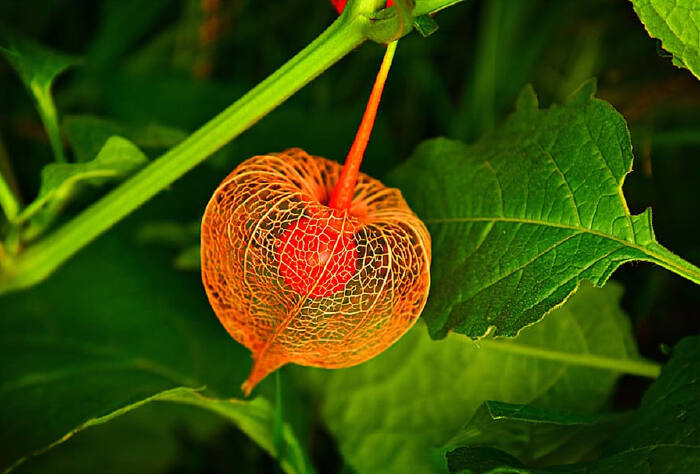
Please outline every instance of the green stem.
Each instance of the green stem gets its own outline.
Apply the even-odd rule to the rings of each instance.
[[[10,187],[9,182],[2,173],[2,169],[0,169],[0,207],[9,221],[12,221],[18,214],[20,207],[19,202],[17,198]]]
[[[283,402],[280,370],[278,369],[276,373],[275,406],[273,432],[273,442],[275,449],[275,454],[280,466],[281,466],[282,462],[285,457],[283,431]]]
[[[54,156],[57,162],[66,162],[60,131],[58,127],[58,114],[50,90],[50,86],[43,88],[36,84],[31,84],[31,90],[38,103],[37,109],[46,130]]]
[[[6,248],[5,250],[5,245],[1,240],[0,242],[0,268],[4,267],[3,266],[3,265],[7,265],[8,259],[8,254]]]
[[[350,0],[342,15],[309,45],[266,79],[175,147],[167,152],[49,236],[32,246],[0,268],[0,294],[32,285],[46,278],[61,264],[94,239],[252,125],[363,42],[369,30],[371,15],[383,4],[383,0]],[[415,14],[431,13],[457,3],[462,0],[423,0],[417,8]]]
[[[650,260],[674,273],[700,285],[700,269],[694,265],[675,254],[658,243],[655,242],[648,245],[647,255],[653,258]]]
[[[465,0],[425,0],[416,2],[416,6],[414,10],[413,15],[416,17],[427,14],[432,14],[461,2]]]
[[[13,220],[13,224],[18,226],[27,222],[31,219],[49,203],[55,202],[55,196],[71,186],[73,186],[81,180],[104,178],[112,178],[119,176],[119,172],[114,170],[95,170],[85,172],[79,175],[64,180],[60,187],[54,189],[50,192],[38,197],[31,203],[25,207]]]
[[[646,257],[631,257],[623,262],[635,260],[642,260],[657,264],[695,283],[700,285],[700,268],[676,255],[655,241],[643,244],[593,229],[580,226],[541,220],[512,217],[460,217],[456,218],[423,219],[425,224],[441,224],[475,222],[485,222],[489,223],[502,222],[532,225],[553,228],[566,229],[583,234],[588,234],[616,242],[625,247],[637,250]]]
[[[364,30],[369,21],[366,15],[351,15],[346,12],[309,45],[266,79],[175,147],[164,154],[55,232],[25,251],[0,273],[0,293],[28,286],[45,278],[58,266],[94,239],[256,122],[364,41]]]
[[[661,371],[661,365],[655,362],[642,359],[616,358],[587,353],[573,353],[557,351],[529,346],[516,344],[511,341],[506,342],[495,339],[482,339],[475,343],[481,347],[485,347],[507,353],[516,354],[559,362],[574,365],[610,370],[616,372],[657,379]]]
[[[21,206],[20,203],[19,193],[17,191],[17,186],[12,172],[12,168],[9,160],[2,140],[0,140],[0,208],[4,213],[8,221],[12,221],[18,214]]]

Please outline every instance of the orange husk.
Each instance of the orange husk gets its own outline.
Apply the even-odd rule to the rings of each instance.
[[[321,157],[311,156],[299,148],[280,153],[252,157],[237,167],[217,188],[207,206],[202,224],[202,278],[210,302],[218,318],[233,338],[251,350],[254,364],[242,390],[247,394],[268,374],[287,363],[328,368],[349,367],[363,362],[382,352],[397,340],[415,323],[427,299],[430,280],[430,236],[425,226],[407,205],[400,192],[363,173],[359,173],[353,198],[347,209],[339,210],[327,206],[332,191],[341,174],[341,165]],[[339,289],[328,295],[315,296],[311,290],[305,294],[292,287],[279,268],[282,262],[280,246],[286,229],[303,219],[311,219],[318,225],[333,229],[338,241],[352,239],[356,260],[354,271]],[[331,245],[330,260],[341,258],[348,245]],[[307,244],[313,246],[314,236],[310,236]]]

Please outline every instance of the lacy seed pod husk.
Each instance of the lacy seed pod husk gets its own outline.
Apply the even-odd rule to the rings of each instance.
[[[233,338],[251,350],[254,363],[249,377],[242,388],[247,393],[268,374],[287,363],[328,368],[340,368],[359,364],[382,352],[402,336],[415,322],[423,309],[429,291],[430,237],[425,226],[407,205],[399,190],[387,187],[377,180],[360,172],[349,210],[332,209],[326,205],[343,167],[334,161],[310,155],[300,149],[290,149],[285,152],[253,157],[240,164],[217,188],[207,206],[202,223],[202,278],[210,302],[220,321]]]

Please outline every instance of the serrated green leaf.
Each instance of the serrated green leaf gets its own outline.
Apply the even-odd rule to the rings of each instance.
[[[696,472],[700,462],[700,406],[700,336],[683,339],[675,348],[671,359],[645,395],[634,419],[607,444],[601,458],[593,462],[532,469],[526,467],[517,459],[497,449],[478,447],[462,447],[450,452],[448,458],[449,472],[470,473],[493,473],[508,472],[528,474],[557,472],[614,474],[624,472],[662,472],[675,473]]]
[[[79,61],[75,57],[53,51],[29,39],[20,36],[9,30],[0,28],[0,51],[18,74],[35,101],[40,117],[47,131],[56,160],[64,163],[65,157],[61,140],[57,111],[52,97],[51,88],[56,77]]]
[[[98,154],[93,160],[82,163],[54,163],[47,165],[42,169],[39,193],[35,200],[23,210],[16,220],[19,223],[30,221],[30,227],[27,233],[27,239],[31,240],[48,226],[57,216],[60,211],[75,195],[80,185],[100,186],[127,176],[144,165],[147,161],[146,157],[134,144],[123,138],[114,136],[108,139]]]
[[[169,257],[152,248],[146,250],[126,243],[128,239],[113,232],[93,244],[58,272],[57,276],[32,290],[0,298],[0,358],[3,362],[0,381],[0,471],[62,442],[81,430],[107,421],[151,401],[168,401],[198,406],[214,412],[232,421],[264,448],[273,454],[273,406],[265,399],[241,401],[229,397],[240,395],[239,382],[245,378],[250,362],[247,352],[228,336],[212,313],[201,288],[199,278],[186,273],[172,271]],[[310,465],[292,431],[287,427],[284,431],[286,457],[280,462],[286,472],[310,472]]]
[[[644,25],[649,35],[660,40],[663,48],[673,55],[673,64],[679,67],[683,67],[691,71],[700,80],[700,11],[697,0],[632,0],[635,11]]]
[[[638,361],[627,318],[617,306],[622,293],[619,287],[610,284],[602,289],[584,287],[563,307],[538,324],[524,329],[517,338],[474,341],[454,333],[439,342],[430,339],[423,325],[419,324],[387,351],[371,361],[353,368],[330,371],[297,368],[296,375],[318,392],[324,422],[336,439],[346,462],[359,472],[405,473],[410,472],[441,472],[445,470],[443,452],[435,448],[443,447],[468,421],[484,400],[526,404],[534,403],[544,408],[589,411],[597,410],[607,399],[619,374]]]
[[[174,146],[185,138],[187,134],[181,130],[156,124],[150,124],[139,126],[125,124],[101,117],[93,116],[67,116],[63,121],[63,129],[75,153],[76,162],[86,162],[94,158],[109,138],[116,135],[127,139],[140,148],[168,148]]]
[[[450,451],[458,447],[469,446],[487,446],[500,449],[529,465],[548,465],[570,462],[577,462],[599,453],[601,448],[618,432],[628,418],[625,414],[611,415],[586,414],[562,410],[554,410],[533,406],[487,401],[479,409],[466,426],[461,429],[446,445],[445,450]]]
[[[607,102],[594,98],[595,82],[587,82],[565,103],[541,111],[531,87],[521,94],[516,111],[502,127],[473,145],[442,139],[431,140],[419,146],[411,158],[390,175],[389,181],[402,189],[409,203],[428,226],[433,240],[433,257],[431,294],[423,315],[433,337],[444,337],[450,329],[477,338],[492,330],[497,335],[512,336],[566,300],[583,279],[602,286],[615,269],[625,262],[641,260],[655,263],[700,284],[700,270],[676,256],[656,242],[652,227],[650,209],[636,216],[630,214],[622,192],[622,185],[632,166],[632,151],[629,133],[623,118]]]

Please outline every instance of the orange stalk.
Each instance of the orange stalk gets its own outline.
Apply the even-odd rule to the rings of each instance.
[[[329,203],[329,207],[341,210],[349,209],[352,201],[361,163],[372,131],[383,90],[395,52],[397,40],[388,45],[359,127],[352,145],[346,159],[340,176],[333,190]]]

